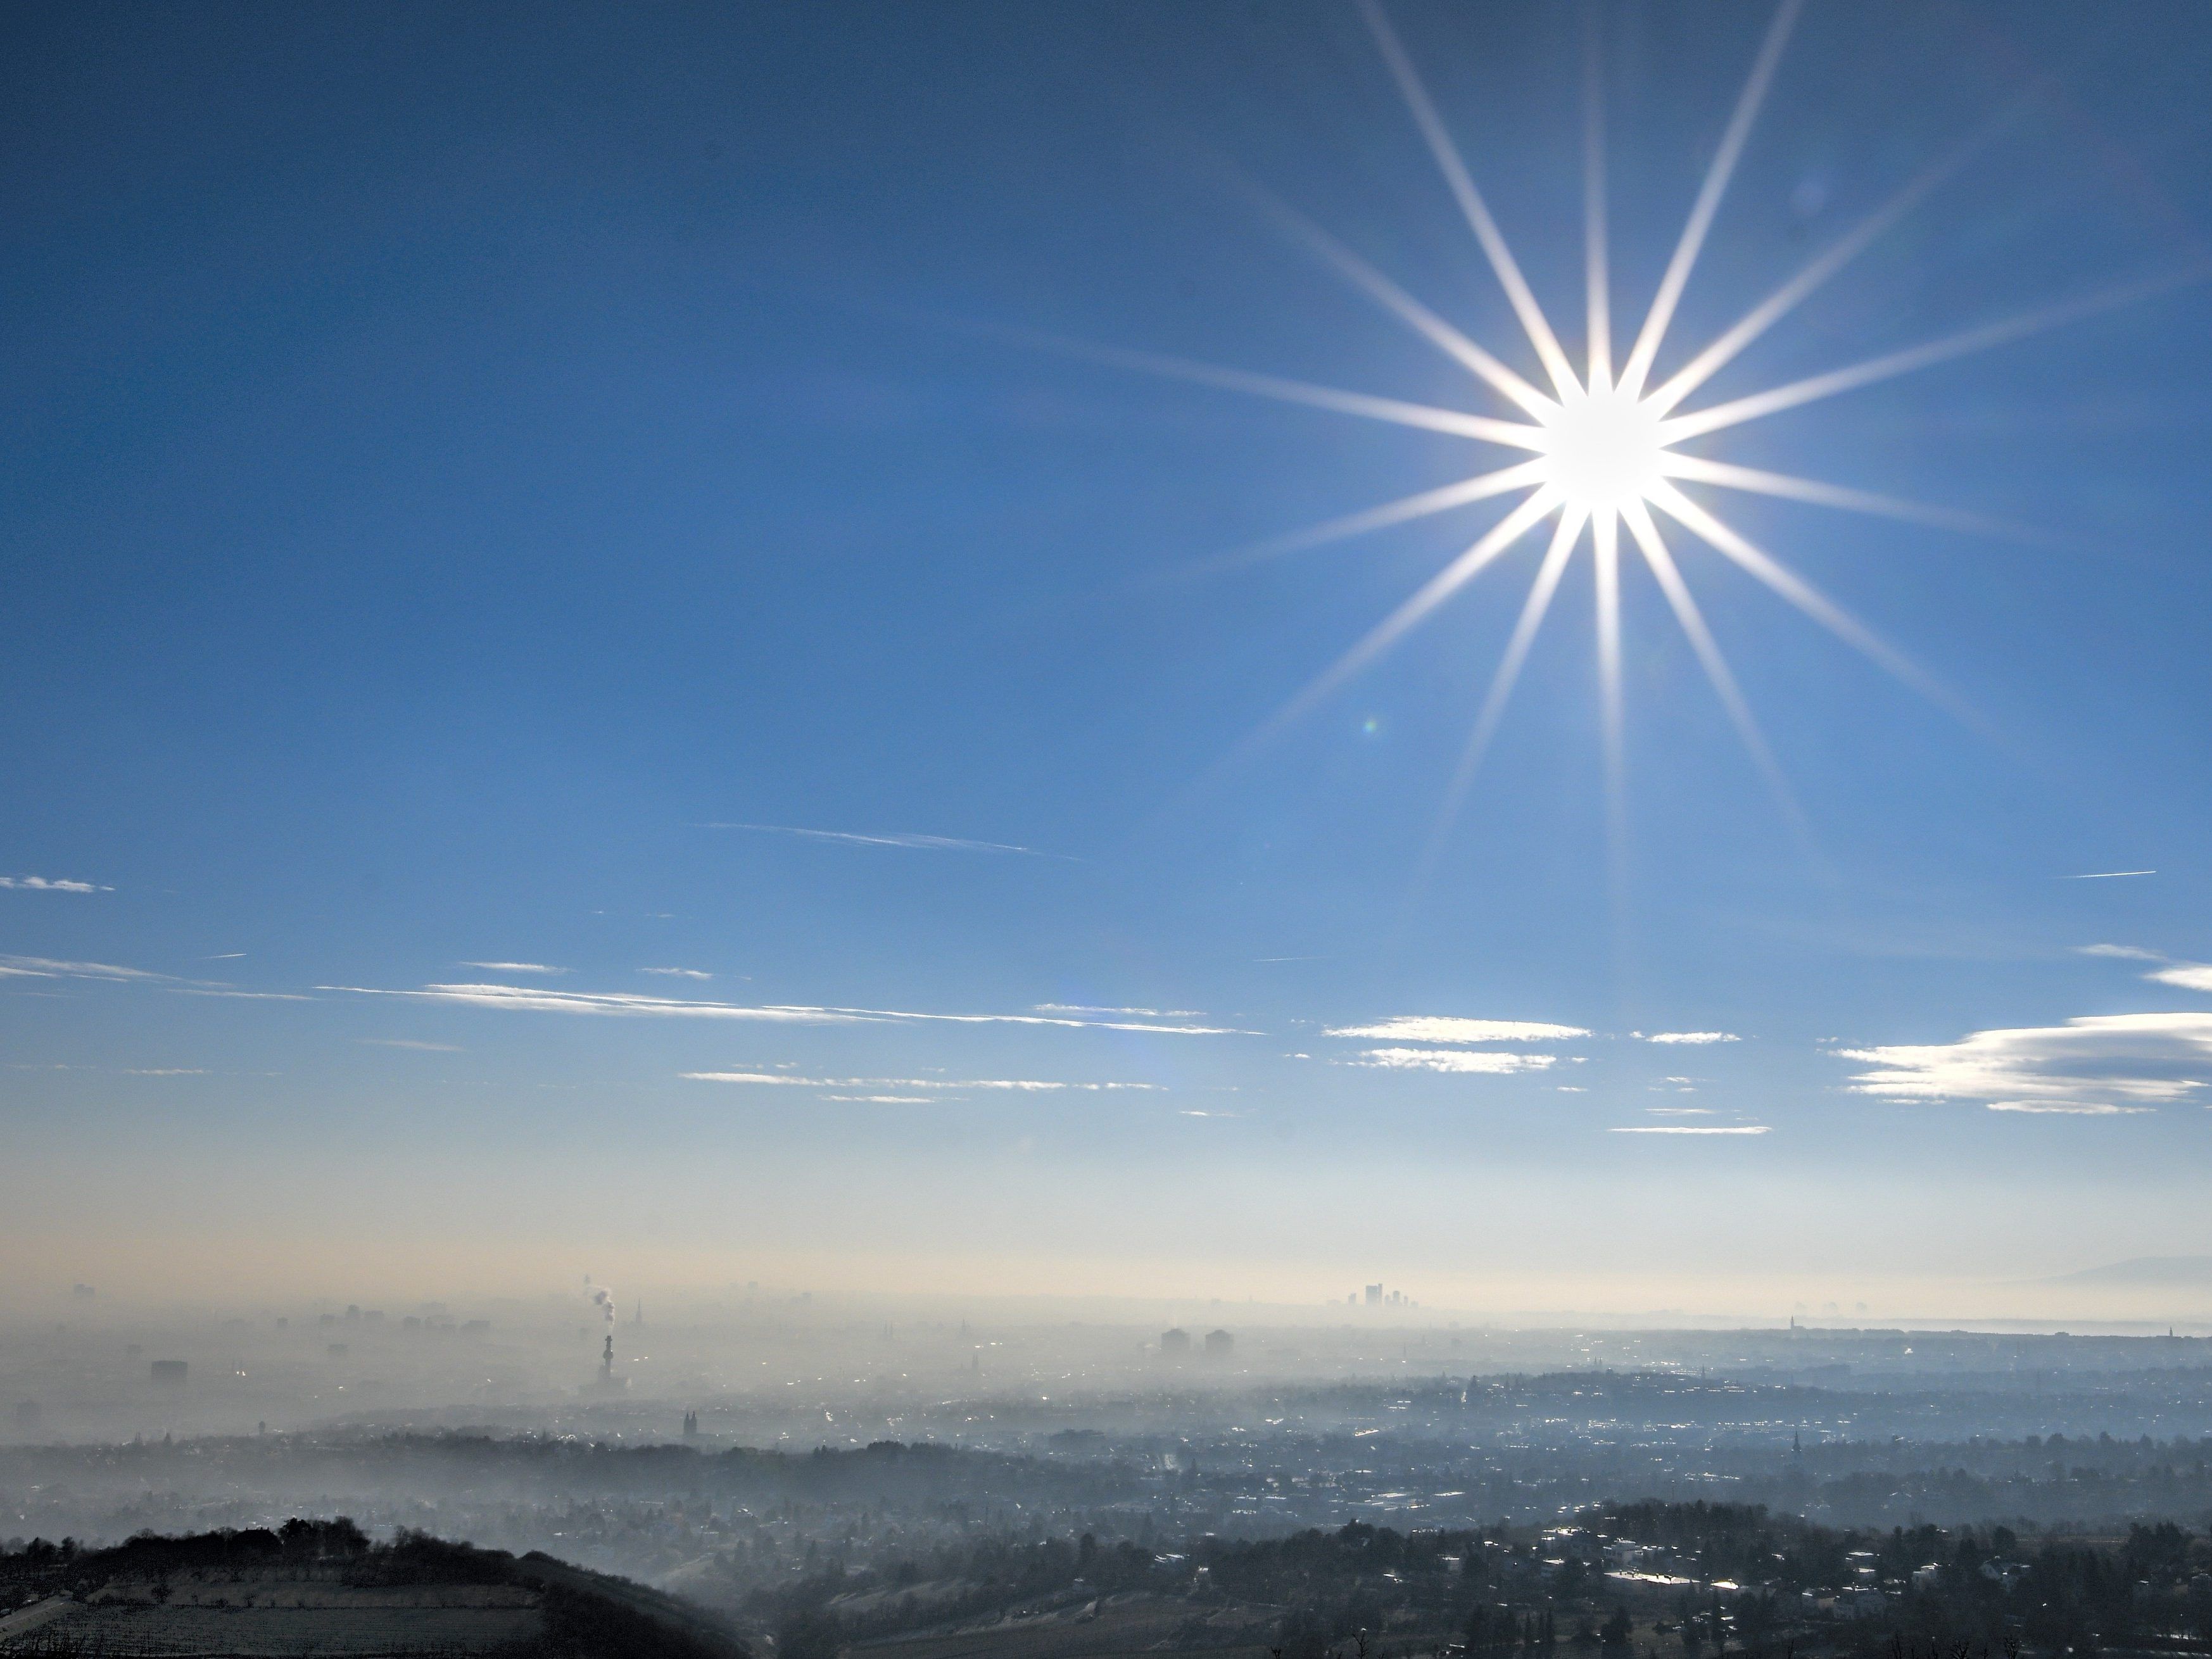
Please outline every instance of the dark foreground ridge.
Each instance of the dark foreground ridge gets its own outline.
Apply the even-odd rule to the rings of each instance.
[[[98,1551],[40,1541],[0,1556],[0,1653],[62,1659],[157,1659],[175,1656],[333,1656],[343,1659],[415,1659],[418,1656],[490,1656],[494,1659],[752,1659],[749,1650],[710,1613],[629,1582],[576,1568],[536,1552],[520,1557],[408,1532],[383,1545],[371,1542],[350,1520],[289,1520],[278,1530],[219,1531],[182,1536],[142,1535]]]
[[[988,1538],[863,1574],[834,1571],[753,1594],[744,1611],[753,1627],[775,1629],[778,1659],[1074,1659],[1176,1650],[1217,1659],[2069,1659],[2212,1653],[2212,1546],[2171,1522],[2130,1525],[2114,1535],[2028,1534],[2009,1528],[1837,1529],[1741,1504],[1700,1503],[1594,1506],[1553,1526],[1400,1530],[1359,1522],[1269,1539],[1194,1538],[1165,1556],[1122,1543]]]

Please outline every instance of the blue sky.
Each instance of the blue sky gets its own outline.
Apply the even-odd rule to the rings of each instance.
[[[1356,9],[124,9],[15,17],[0,102],[6,606],[0,608],[0,1048],[8,1247],[28,1287],[495,1284],[725,1282],[1325,1297],[1378,1276],[1457,1308],[2004,1310],[2018,1279],[2199,1248],[2212,1079],[2206,541],[2212,286],[2193,283],[1705,439],[1699,453],[2025,526],[1989,536],[1717,490],[1698,495],[1954,693],[1964,717],[1906,687],[1679,530],[1670,544],[1798,805],[1778,805],[1649,574],[1623,575],[1624,817],[1611,852],[1586,538],[1462,809],[1438,830],[1450,777],[1543,550],[1527,542],[1298,720],[1269,718],[1496,520],[1501,501],[1267,558],[1261,544],[1510,459],[1471,441],[1136,372],[1086,351],[1158,353],[1493,416],[1515,411],[1282,234],[1252,188],[1286,201],[1527,377],[1542,372]],[[1811,7],[1795,29],[1657,362],[1662,376],[2002,111],[2010,124],[1692,401],[1720,402],[2142,279],[2193,278],[2212,252],[2211,21],[2194,7]],[[1394,9],[1390,15],[1567,349],[1583,349],[1581,13]],[[1616,328],[1641,319],[1773,14],[1638,5],[1603,9]],[[1929,1215],[1977,1218],[1931,1251]]]

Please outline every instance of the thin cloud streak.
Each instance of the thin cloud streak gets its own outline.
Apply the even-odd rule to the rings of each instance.
[[[1116,1015],[1156,1018],[1204,1018],[1203,1011],[1192,1010],[1167,1010],[1153,1008],[1042,1003],[1034,1006],[1037,1012],[1051,1013]]]
[[[1445,1073],[1498,1075],[1548,1069],[1556,1064],[1556,1055],[1394,1047],[1365,1050],[1359,1057],[1337,1063],[1394,1070],[1423,1070]]]
[[[680,1073],[683,1079],[722,1083],[823,1088],[903,1088],[953,1091],[969,1090],[1034,1092],[1069,1091],[1164,1091],[1164,1085],[1144,1083],[1109,1082],[1079,1082],[1029,1079],[945,1079],[897,1078],[816,1079],[781,1073],[720,1071]]]
[[[1061,859],[1077,862],[1066,855],[1048,853],[1024,846],[911,832],[861,833],[785,825],[732,822],[714,822],[700,824],[701,828],[781,835],[826,842],[917,850],[961,852]]]
[[[1736,1035],[1723,1031],[1683,1031],[1685,1032],[1632,1033],[1639,1040],[1651,1043],[1667,1045],[1705,1045],[1735,1042],[1741,1040]]]
[[[2090,872],[2064,876],[2061,879],[2077,880],[2106,879],[2154,876],[2159,872],[2154,869],[2133,870]]]
[[[0,955],[0,976],[70,978],[119,981],[167,982],[169,975],[118,965],[92,962],[68,961],[15,955]]]
[[[1616,1126],[1610,1128],[1609,1133],[1632,1134],[1719,1136],[1764,1135],[1771,1132],[1771,1126],[1760,1125],[1721,1126],[1683,1125],[1652,1125],[1649,1126]]]
[[[22,877],[0,877],[0,890],[47,891],[87,894],[114,891],[112,886],[67,878],[48,878],[33,875]]]
[[[163,988],[174,994],[236,1000],[307,1001],[314,1000],[307,994],[244,990],[228,987],[185,984],[175,984]]]
[[[2155,1109],[2144,1106],[2127,1106],[2108,1103],[2069,1104],[2045,1103],[2006,1102],[1990,1103],[1988,1110],[2024,1114],[2105,1116],[2148,1113]]]
[[[524,962],[465,960],[458,964],[478,969],[491,972],[550,975],[565,975],[572,971],[565,967]]]
[[[2212,993],[2212,964],[2175,959],[2153,951],[2130,946],[2106,944],[2081,947],[2078,953],[2095,957],[2160,963],[2155,970],[2143,975],[2145,981],[2196,992]]]
[[[1371,1024],[1328,1029],[1328,1035],[1335,1037],[1454,1044],[1467,1044],[1502,1042],[1559,1041],[1587,1037],[1592,1034],[1583,1028],[1535,1022],[1425,1016],[1393,1017]]]
[[[319,991],[460,1004],[487,1008],[589,1015],[691,1018],[794,1024],[928,1023],[969,1024],[1011,1024],[1181,1035],[1258,1035],[1224,1028],[1146,1022],[1088,1019],[1037,1014],[955,1014],[861,1008],[777,1005],[751,1006],[624,993],[567,992],[549,988],[487,984],[433,984],[412,990],[352,986],[319,986]]]

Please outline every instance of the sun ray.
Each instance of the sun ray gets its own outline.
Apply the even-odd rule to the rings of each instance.
[[[2071,545],[2027,526],[1965,511],[1942,507],[1793,476],[1718,462],[1670,451],[1659,465],[1662,473],[1669,477],[1900,520],[1966,533],[2052,546]]]
[[[1807,833],[1807,822],[1728,665],[1644,502],[1629,505],[1623,512],[1632,534],[1736,730],[1792,825],[1802,836]]]
[[[1547,463],[1539,458],[1435,489],[1419,492],[1203,561],[1179,574],[1188,575],[1234,568],[1409,522],[1542,483]]]
[[[1581,389],[1572,368],[1435,108],[1425,86],[1378,0],[1360,0],[1360,9],[1416,124],[1498,277],[1560,398],[1571,398]]]
[[[1630,398],[1639,396],[1768,88],[1783,50],[1802,7],[1802,0],[1781,0],[1739,100],[1620,377],[1620,388]]]
[[[2199,262],[2182,269],[2104,289],[2077,299],[2004,319],[1917,346],[1666,420],[1662,426],[1662,441],[1670,445],[1849,391],[1937,363],[2003,344],[2166,293],[2212,276],[2212,262]]]
[[[1593,559],[1595,595],[1595,623],[1600,684],[1601,743],[1609,823],[1619,823],[1625,803],[1625,773],[1618,543],[1620,518],[1609,509],[1594,515],[1592,521]]]
[[[1978,724],[1978,717],[1951,693],[1803,579],[1683,495],[1671,484],[1663,484],[1650,494],[1650,502],[1808,617],[1903,682],[1969,724]]]
[[[1558,495],[1548,489],[1539,489],[1432,578],[1280,709],[1262,729],[1263,736],[1296,720],[1378,658],[1446,599],[1513,545],[1534,526],[1559,505]]]
[[[2039,84],[1983,124],[1944,156],[1740,319],[1645,400],[1660,413],[1666,414],[1882,235],[2018,120],[2041,99],[2045,89]]]
[[[1540,426],[1498,420],[1455,410],[1348,391],[1173,356],[1068,340],[1055,336],[1023,331],[1015,337],[1040,349],[1146,374],[1413,428],[1470,438],[1507,447],[1540,452],[1548,442]]]
[[[1449,781],[1420,865],[1415,888],[1422,888],[1441,857],[1449,834],[1502,719],[1504,711],[1569,562],[1588,515],[1579,509],[1564,509],[1467,743]]]
[[[1491,742],[1580,536],[1587,515],[1571,508],[1563,512],[1490,686],[1468,744],[1453,778],[1448,799],[1454,805],[1468,787]]]
[[[1596,5],[1591,0],[1584,6],[1584,205],[1586,323],[1588,333],[1588,388],[1613,382],[1602,40]]]
[[[1627,822],[1620,636],[1618,513],[1607,509],[1592,516],[1592,533],[1601,709],[1601,744],[1609,892],[1618,946],[1624,942],[1627,882]]]
[[[1535,419],[1540,420],[1558,407],[1558,404],[1294,209],[1254,184],[1244,186],[1258,204],[1291,236],[1388,311]]]

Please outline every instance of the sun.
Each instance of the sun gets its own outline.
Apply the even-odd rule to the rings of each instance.
[[[1683,532],[1897,677],[1957,711],[1957,701],[1794,570],[1729,526],[1692,490],[1747,492],[1973,533],[2050,544],[2037,530],[1832,483],[1729,464],[1699,440],[2204,279],[2203,263],[2131,280],[1942,338],[1718,403],[1691,406],[1712,377],[1975,161],[2037,101],[2033,89],[1983,120],[1893,196],[1654,385],[1674,318],[1802,9],[1802,0],[1780,0],[1660,281],[1626,356],[1615,368],[1607,217],[1602,41],[1592,32],[1584,82],[1584,362],[1572,362],[1522,270],[1379,0],[1358,3],[1415,126],[1527,337],[1544,383],[1532,381],[1293,209],[1253,188],[1256,202],[1295,242],[1473,376],[1503,413],[1436,406],[1152,353],[1048,343],[1121,367],[1419,429],[1450,434],[1518,458],[1434,489],[1364,509],[1247,550],[1246,558],[1288,552],[1517,495],[1519,501],[1292,698],[1255,735],[1262,738],[1315,708],[1511,550],[1550,524],[1548,541],[1453,779],[1438,835],[1471,781],[1568,567],[1586,540],[1590,550],[1608,802],[1618,830],[1621,793],[1620,599],[1626,547],[1662,594],[1723,707],[1788,817],[1799,819],[1786,783],[1675,560],[1668,537]]]
[[[1547,435],[1538,485],[1557,495],[1565,511],[1588,518],[1611,515],[1651,501],[1663,487],[1669,455],[1658,408],[1615,386],[1601,384],[1561,404],[1540,422]]]

